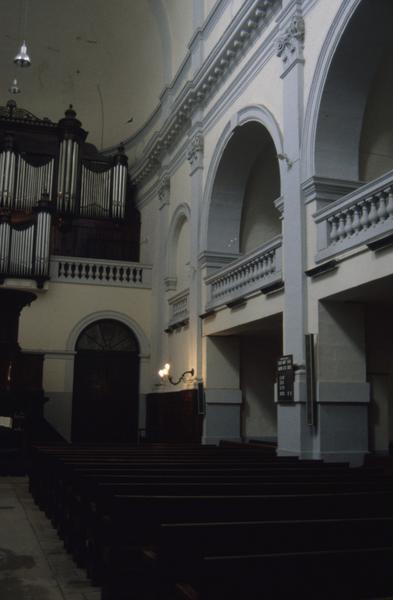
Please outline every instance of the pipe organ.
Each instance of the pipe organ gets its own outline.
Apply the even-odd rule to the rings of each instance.
[[[29,277],[42,281],[48,278],[50,252],[65,254],[65,246],[69,246],[68,253],[75,247],[81,256],[92,252],[96,254],[99,240],[89,244],[84,238],[93,232],[102,231],[108,248],[108,231],[121,231],[122,243],[126,241],[132,228],[139,227],[139,219],[135,226],[130,222],[136,214],[128,205],[128,171],[127,158],[122,147],[112,156],[101,155],[92,145],[85,142],[87,136],[71,105],[59,122],[55,123],[47,119],[39,119],[10,100],[5,107],[0,107],[0,280],[6,277]],[[132,241],[135,247],[135,234]]]
[[[50,241],[51,225],[50,203],[44,199],[39,202],[31,217],[14,222],[10,214],[4,213],[0,215],[0,281],[6,278],[35,278],[40,287],[48,277],[49,271]]]

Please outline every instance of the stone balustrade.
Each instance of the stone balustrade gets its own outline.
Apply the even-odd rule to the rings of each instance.
[[[174,296],[168,301],[169,305],[170,314],[169,319],[169,328],[180,326],[180,324],[184,324],[188,321],[189,317],[189,290],[187,289]]]
[[[316,262],[322,261],[388,234],[393,232],[393,171],[390,172],[368,183],[314,214],[314,219],[317,226],[317,251]]]
[[[133,288],[151,288],[152,274],[152,267],[135,263],[111,260],[91,259],[57,256],[52,256],[50,263],[50,278],[52,282],[113,286]]]
[[[281,281],[282,279],[282,238],[281,234],[255,250],[232,263],[206,279],[205,281],[208,288],[208,302],[206,308],[208,310],[229,303],[247,295],[257,292],[262,288]]]

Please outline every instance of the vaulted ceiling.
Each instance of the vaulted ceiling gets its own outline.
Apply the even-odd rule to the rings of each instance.
[[[192,0],[12,0],[0,0],[1,17],[0,28],[0,104],[4,105],[11,96],[8,90],[13,79],[17,77],[21,93],[13,97],[17,103],[39,117],[47,117],[55,121],[62,117],[67,106],[72,103],[85,129],[90,132],[88,140],[101,148],[112,146],[129,137],[148,117],[157,105],[161,91],[173,74],[173,45],[174,34],[173,17],[184,19],[185,39],[190,35],[192,26],[190,19]],[[14,65],[13,59],[25,36],[32,63],[30,67],[22,69]]]

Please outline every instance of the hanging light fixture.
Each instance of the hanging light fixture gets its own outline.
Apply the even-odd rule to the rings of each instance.
[[[31,65],[31,60],[28,54],[27,50],[27,46],[25,41],[24,40],[19,50],[14,59],[14,63],[23,68]]]
[[[11,85],[8,89],[8,91],[12,94],[17,94],[21,93],[21,89],[19,87],[17,79],[14,79]]]
[[[14,63],[19,66],[23,68],[31,66],[31,61],[30,57],[28,53],[27,46],[25,39],[26,31],[27,20],[28,4],[28,0],[24,0],[24,4],[23,17],[21,14],[20,25],[20,29],[19,34],[23,41],[20,48],[18,52],[14,58]]]

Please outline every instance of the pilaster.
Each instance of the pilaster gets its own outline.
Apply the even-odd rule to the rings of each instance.
[[[202,131],[195,127],[193,133],[190,139],[187,153],[187,157],[190,167],[191,189],[191,217],[190,221],[191,231],[191,241],[190,288],[189,305],[190,343],[192,350],[193,356],[190,357],[193,361],[195,372],[195,380],[202,383],[202,364],[201,331],[202,328],[199,315],[203,312],[201,305],[201,290],[202,282],[200,266],[198,261],[199,249],[199,225],[201,217],[200,212],[202,203],[201,201],[203,194],[203,159],[204,141]]]
[[[281,14],[278,19],[279,33],[276,43],[276,54],[282,65],[283,105],[284,109],[283,120],[284,137],[283,152],[277,157],[284,162],[282,183],[283,211],[283,263],[285,286],[285,296],[283,330],[283,338],[284,354],[291,354],[296,365],[294,387],[294,401],[291,405],[283,404],[278,406],[278,454],[290,453],[300,455],[309,452],[312,444],[312,430],[307,426],[305,405],[307,393],[305,371],[305,350],[306,316],[305,247],[305,215],[301,184],[300,156],[303,115],[303,79],[304,63],[303,52],[305,37],[305,31],[301,0],[292,0],[285,3]]]
[[[158,370],[166,361],[167,341],[167,337],[165,333],[167,304],[166,301],[166,286],[165,282],[166,266],[167,239],[168,235],[169,225],[170,186],[170,177],[164,172],[159,180],[157,190],[159,214],[159,228],[158,235],[159,237],[157,263],[158,271],[156,279],[157,287],[155,297],[156,308],[155,312],[156,316],[155,332],[156,338],[153,351],[154,353],[152,362],[153,374],[153,381],[157,380],[157,374]]]

